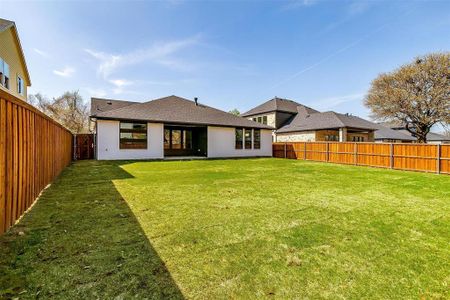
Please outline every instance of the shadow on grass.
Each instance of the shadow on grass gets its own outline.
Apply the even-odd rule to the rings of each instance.
[[[183,299],[183,295],[172,278],[164,263],[150,243],[132,212],[115,187],[111,180],[133,178],[119,166],[125,162],[109,162],[81,161],[70,166],[43,195],[30,212],[6,234],[0,237],[0,299],[20,297],[21,299],[36,298],[108,298],[121,297]]]

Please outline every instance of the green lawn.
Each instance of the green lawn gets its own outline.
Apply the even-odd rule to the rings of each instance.
[[[243,298],[264,297],[287,298],[450,298],[450,176],[387,170],[280,159],[229,160],[150,162],[78,162],[66,169],[60,178],[48,189],[30,212],[7,234],[0,238],[0,298],[16,297],[23,298],[115,298]]]

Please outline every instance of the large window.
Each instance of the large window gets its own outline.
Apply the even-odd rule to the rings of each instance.
[[[236,128],[235,131],[235,149],[243,149],[243,129],[241,128]]]
[[[260,149],[261,141],[261,133],[260,129],[254,129],[253,135],[254,133],[254,138],[253,145],[254,149]]]
[[[266,125],[267,125],[267,116],[263,116],[263,120],[262,123]]]
[[[9,66],[1,57],[0,59],[0,85],[4,86],[5,88],[9,89],[9,82],[10,78],[9,71]]]
[[[245,129],[245,134],[244,132],[245,140],[245,149],[251,149],[252,147],[252,129]]]
[[[147,149],[147,123],[142,123],[120,122],[120,149]]]

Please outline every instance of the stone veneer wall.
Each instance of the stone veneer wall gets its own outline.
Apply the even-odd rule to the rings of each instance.
[[[316,136],[314,131],[306,131],[304,132],[298,132],[288,133],[276,134],[276,142],[300,142],[315,141]]]
[[[275,128],[276,126],[276,122],[275,113],[267,113],[269,114],[265,114],[255,115],[247,118],[250,120],[253,120],[253,118],[264,117],[262,116],[267,116],[267,125],[271,126]]]

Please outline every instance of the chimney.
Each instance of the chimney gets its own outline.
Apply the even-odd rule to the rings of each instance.
[[[198,98],[196,97],[195,96],[194,101],[196,106],[198,106]]]

